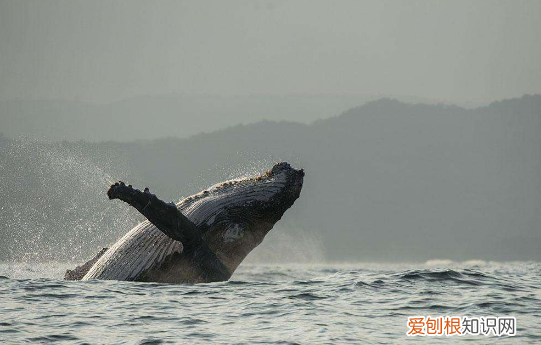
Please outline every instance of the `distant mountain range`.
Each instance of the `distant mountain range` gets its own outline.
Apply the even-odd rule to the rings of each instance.
[[[253,95],[239,96],[227,96],[175,94],[171,95],[142,96],[121,100],[108,104],[97,104],[81,102],[57,100],[14,100],[0,101],[0,131],[10,138],[22,137],[50,141],[66,140],[105,141],[131,141],[139,139],[154,139],[162,137],[187,137],[204,132],[210,132],[239,124],[255,123],[264,119],[287,120],[309,123],[317,119],[326,118],[352,107],[381,97],[376,95],[336,94]],[[400,97],[400,99],[413,102],[428,101],[411,97]]]
[[[108,201],[104,195],[108,184],[120,178],[141,187],[147,186],[164,200],[174,200],[227,178],[248,174],[268,168],[276,161],[287,161],[306,170],[305,185],[300,199],[252,256],[254,260],[321,260],[422,261],[430,259],[541,260],[541,95],[529,95],[474,109],[440,105],[408,104],[389,99],[371,102],[333,117],[308,124],[266,121],[232,127],[183,139],[135,140],[146,136],[133,133],[133,142],[69,142],[43,143],[0,138],[0,223],[1,259],[40,258],[81,260],[124,233],[142,218],[122,204]]]

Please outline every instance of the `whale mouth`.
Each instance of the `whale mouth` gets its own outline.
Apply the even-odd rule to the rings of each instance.
[[[305,174],[303,169],[299,169],[299,170],[292,168],[290,164],[286,162],[281,162],[274,165],[266,174],[273,175],[281,174],[283,173],[287,175],[287,178],[292,180],[290,183],[293,185],[301,184],[300,185],[302,188],[303,179]]]
[[[291,200],[291,202],[295,201],[299,196],[301,192],[305,173],[303,169],[294,169],[288,162],[281,162],[275,164],[273,167],[263,174],[255,178],[256,181],[264,177],[267,181],[267,183],[274,183],[277,187],[278,191],[275,196],[276,197],[280,196],[287,199]],[[288,200],[280,200],[284,202]]]
[[[285,195],[286,200],[281,201],[287,203],[287,208],[289,208],[293,203],[300,195],[302,188],[305,174],[303,169],[298,170],[291,167],[291,165],[285,162],[281,162],[274,165],[270,170],[270,175],[277,174],[285,174],[287,181],[281,191],[286,194]]]
[[[281,163],[277,163],[270,169],[268,171],[269,174],[274,174],[279,173],[285,171],[287,171],[295,173],[301,176],[302,178],[304,175],[304,171],[303,169],[297,170],[293,168],[292,168],[290,164],[286,162],[279,162]]]
[[[239,195],[252,193],[253,194],[258,191],[266,194],[269,199],[274,198],[282,192],[287,192],[287,195],[295,199],[298,198],[303,184],[303,179],[305,174],[303,169],[294,169],[288,162],[281,162],[275,164],[272,168],[257,176],[227,181],[214,185],[198,194],[193,197],[203,199],[213,195],[228,195],[235,194]]]
[[[286,210],[290,208],[299,197],[303,186],[305,172],[302,168],[298,170],[291,167],[291,165],[285,162],[281,162],[274,165],[272,168],[262,175],[267,178],[267,183],[274,183],[277,188],[275,194],[270,197],[267,204],[263,208],[271,210],[270,215],[271,222],[275,223],[280,219]]]

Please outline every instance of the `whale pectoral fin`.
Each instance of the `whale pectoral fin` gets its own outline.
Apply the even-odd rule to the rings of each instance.
[[[111,186],[107,193],[109,199],[119,199],[127,203],[136,209],[160,230],[172,239],[182,242],[184,248],[196,246],[201,244],[202,240],[201,232],[196,225],[183,215],[174,203],[167,203],[161,200],[149,192],[147,187],[143,192],[134,188],[130,185],[126,185],[122,182],[118,182]]]
[[[64,280],[81,280],[86,274],[90,269],[108,249],[109,248],[103,248],[95,257],[85,263],[85,264],[78,266],[72,270],[67,270],[64,277]]]

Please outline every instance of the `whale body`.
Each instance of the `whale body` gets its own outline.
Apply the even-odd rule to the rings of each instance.
[[[66,272],[65,280],[89,280],[93,279],[158,282],[163,283],[196,283],[228,280],[241,262],[264,238],[287,209],[291,207],[300,194],[303,184],[304,172],[293,168],[284,162],[275,165],[268,171],[256,177],[227,181],[213,186],[208,189],[180,201],[176,204],[163,202],[145,188],[143,192],[121,182],[112,185],[107,193],[110,199],[120,199],[134,207],[148,219],[136,226],[109,248],[104,248],[92,259],[83,265]]]

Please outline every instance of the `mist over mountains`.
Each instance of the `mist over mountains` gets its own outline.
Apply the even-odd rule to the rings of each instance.
[[[188,137],[199,133],[216,131],[233,125],[255,123],[264,119],[285,120],[308,123],[337,114],[346,109],[380,98],[376,95],[342,94],[312,94],[227,96],[198,94],[173,94],[135,97],[104,104],[57,100],[8,100],[0,101],[0,127],[6,136],[13,138],[23,137],[32,140],[55,141],[59,140],[114,141],[128,141],[169,137]],[[398,98],[410,102],[430,102],[425,99],[403,96]]]
[[[394,261],[423,261],[428,259],[541,260],[541,95],[528,95],[521,98],[502,101],[474,109],[440,105],[410,104],[388,99],[371,102],[333,117],[309,123],[264,121],[182,138],[145,139],[147,133],[134,132],[130,142],[32,142],[0,137],[0,225],[0,259],[42,258],[83,260],[121,236],[143,218],[124,205],[106,200],[105,191],[110,183],[121,179],[141,188],[147,186],[163,200],[176,200],[228,178],[250,174],[270,168],[275,161],[287,161],[306,172],[304,188],[300,198],[251,257],[273,258],[285,251],[299,254],[295,259]],[[119,123],[103,129],[110,135]],[[189,123],[170,123],[172,130]]]

